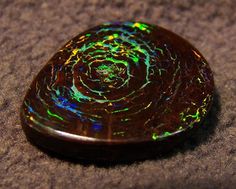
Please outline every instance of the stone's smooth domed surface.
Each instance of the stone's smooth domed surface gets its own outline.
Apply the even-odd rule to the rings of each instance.
[[[162,148],[166,148],[175,143],[175,136],[187,132],[189,128],[197,127],[205,117],[211,105],[214,85],[211,71],[206,61],[199,51],[182,38],[171,32],[160,27],[138,22],[116,22],[101,25],[88,30],[72,39],[54,55],[36,77],[26,95],[21,111],[22,124],[27,136],[32,142],[45,148],[69,156],[88,159],[123,159],[142,158],[153,154]]]

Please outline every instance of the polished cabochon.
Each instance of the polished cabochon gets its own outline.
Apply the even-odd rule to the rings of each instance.
[[[188,42],[176,34],[158,26],[140,22],[109,22],[89,29],[70,40],[49,60],[33,81],[24,99],[21,109],[21,117],[22,125],[28,139],[34,144],[44,149],[69,157],[88,160],[118,160],[141,159],[150,157],[172,148],[178,143],[183,140],[192,128],[199,127],[209,111],[213,100],[214,84],[212,73],[207,62],[200,52]]]

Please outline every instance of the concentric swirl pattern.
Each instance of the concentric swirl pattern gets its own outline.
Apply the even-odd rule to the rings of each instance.
[[[160,27],[138,22],[119,22],[115,23],[106,23],[91,29],[75,37],[56,53],[35,79],[24,100],[22,112],[22,119],[25,124],[39,131],[44,130],[63,135],[65,134],[76,137],[83,137],[89,140],[98,139],[106,141],[132,140],[138,138],[142,140],[158,140],[183,131],[191,127],[198,126],[207,113],[211,104],[213,91],[213,80],[211,72],[206,61],[198,51],[182,38]]]

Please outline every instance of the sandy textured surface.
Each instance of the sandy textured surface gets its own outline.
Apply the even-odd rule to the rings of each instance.
[[[236,184],[236,22],[236,0],[194,1],[171,1],[145,0],[141,1],[135,0],[117,1],[103,0],[52,0],[48,1],[18,0],[0,0],[0,145],[0,188],[96,188],[101,189],[112,188],[199,188],[234,188]],[[216,89],[216,96],[212,110],[202,128],[192,137],[172,153],[155,159],[129,164],[110,166],[70,162],[50,156],[28,143],[21,128],[19,116],[19,109],[26,91],[32,80],[50,57],[67,41],[72,37],[90,27],[111,20],[140,20],[154,24],[158,24],[179,34],[187,39],[198,48],[209,62],[214,74]]]

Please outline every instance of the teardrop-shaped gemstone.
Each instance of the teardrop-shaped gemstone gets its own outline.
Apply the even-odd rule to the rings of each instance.
[[[199,127],[202,120],[206,117],[212,101],[214,85],[212,74],[207,62],[198,50],[181,37],[161,27],[139,22],[114,22],[100,25],[78,35],[65,44],[48,62],[33,81],[25,97],[21,111],[21,117],[23,128],[29,140],[35,144],[63,155],[83,159],[106,159],[110,160],[131,159],[137,159],[147,157],[159,153],[159,150],[171,148],[177,141],[181,134],[189,132],[190,128]]]

